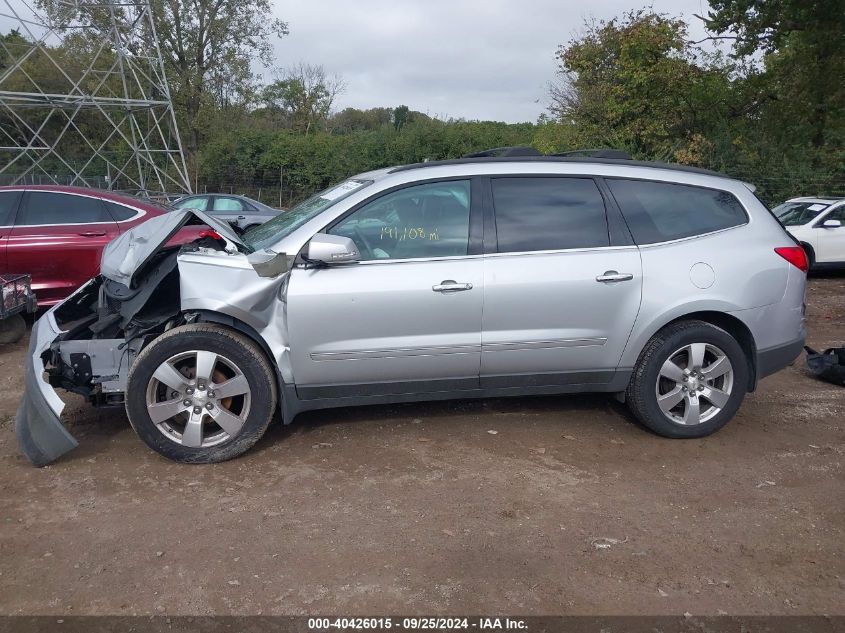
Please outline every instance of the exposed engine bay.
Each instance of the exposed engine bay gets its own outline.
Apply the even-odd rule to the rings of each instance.
[[[224,251],[224,240],[209,235],[185,246],[161,248],[133,278],[134,282],[130,288],[102,275],[91,280],[82,289],[56,308],[53,314],[57,325],[64,331],[42,354],[49,385],[84,396],[94,406],[123,405],[128,368],[148,339],[154,338],[171,328],[190,322],[196,318],[196,314],[181,314],[179,272],[176,259],[182,253]]]

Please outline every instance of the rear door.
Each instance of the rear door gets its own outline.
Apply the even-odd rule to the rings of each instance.
[[[8,241],[8,237],[11,232],[14,219],[21,196],[22,191],[10,191],[0,191],[0,273],[7,272],[17,272],[9,269],[7,262],[7,255],[6,250]]]
[[[482,336],[481,387],[548,387],[607,383],[612,379],[640,308],[642,280],[640,257],[616,210],[597,182],[588,177],[548,176],[491,177],[488,201],[495,222],[485,234],[484,303]],[[607,211],[614,212],[610,223]]]
[[[26,191],[23,196],[14,226],[9,235],[7,249],[7,265],[18,272],[32,274],[33,286],[40,305],[51,305],[64,298],[84,282],[98,273],[101,253],[105,245],[118,234],[118,228],[99,198],[80,194],[48,191]]]

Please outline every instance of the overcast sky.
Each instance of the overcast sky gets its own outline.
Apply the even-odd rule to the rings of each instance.
[[[328,72],[341,74],[348,87],[337,103],[338,108],[406,105],[434,116],[514,122],[533,121],[545,110],[547,85],[555,73],[555,49],[583,29],[584,18],[608,19],[645,4],[647,0],[275,0],[275,14],[289,23],[290,34],[276,43],[277,65],[284,66],[303,62],[323,65]],[[691,23],[690,35],[696,39],[704,38],[704,30],[692,14],[704,15],[708,7],[706,0],[652,0],[654,10],[684,17]]]

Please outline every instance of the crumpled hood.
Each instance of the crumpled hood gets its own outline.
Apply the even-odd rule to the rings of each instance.
[[[121,234],[106,245],[102,254],[100,271],[103,276],[130,288],[135,273],[184,226],[194,217],[214,230],[226,240],[245,252],[251,251],[228,225],[197,210],[185,209],[172,211],[150,219]]]

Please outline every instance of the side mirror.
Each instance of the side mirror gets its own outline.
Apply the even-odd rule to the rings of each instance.
[[[360,253],[354,242],[348,237],[318,233],[307,244],[304,255],[307,260],[328,265],[352,263],[360,261]]]
[[[260,277],[272,278],[288,271],[288,261],[286,253],[277,253],[273,251],[264,249],[247,255],[247,260]]]
[[[839,228],[842,226],[842,222],[840,220],[830,219],[824,221],[822,225],[823,228]]]

